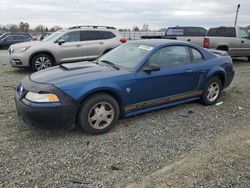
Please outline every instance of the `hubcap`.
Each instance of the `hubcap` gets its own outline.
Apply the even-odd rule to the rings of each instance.
[[[109,126],[112,122],[114,118],[114,109],[112,105],[106,102],[101,102],[93,106],[89,112],[88,116],[88,120],[91,126],[95,129],[103,129]]]
[[[46,57],[42,56],[42,57],[37,58],[35,62],[35,69],[39,71],[40,70],[46,69],[50,67],[52,66],[50,65],[52,65],[50,60]]]
[[[220,92],[220,87],[218,83],[216,82],[211,83],[208,87],[207,94],[207,99],[211,102],[215,101],[218,97]]]

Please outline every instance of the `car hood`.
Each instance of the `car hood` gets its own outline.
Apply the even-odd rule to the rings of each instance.
[[[79,85],[79,83],[84,83],[90,81],[106,78],[110,78],[115,76],[119,76],[124,74],[128,74],[130,72],[123,70],[117,70],[107,65],[98,65],[94,63],[90,62],[81,62],[77,63],[72,63],[62,64],[58,66],[50,68],[45,70],[39,71],[30,75],[30,79],[35,82],[41,83],[52,84],[59,88],[64,87],[70,85]]]

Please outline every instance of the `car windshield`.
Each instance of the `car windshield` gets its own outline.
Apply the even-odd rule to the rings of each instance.
[[[53,33],[42,40],[43,41],[48,42],[46,41],[51,41],[58,36],[63,32],[66,30],[60,30],[58,31]]]
[[[133,69],[153,48],[153,47],[145,45],[137,44],[124,44],[101,57],[98,61],[99,63],[104,62],[104,63],[108,62],[113,64],[113,66],[120,67],[120,68]]]

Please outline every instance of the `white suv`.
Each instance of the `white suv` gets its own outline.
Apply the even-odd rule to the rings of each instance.
[[[76,26],[68,29],[64,29],[56,32],[41,41],[37,41],[27,42],[11,45],[9,49],[10,61],[13,67],[31,67],[35,71],[45,69],[57,64],[97,59],[97,58],[116,47],[125,42],[126,42],[126,38],[121,37],[118,30],[113,27],[103,26]]]

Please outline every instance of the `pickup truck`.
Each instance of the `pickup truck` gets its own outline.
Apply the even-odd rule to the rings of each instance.
[[[142,39],[153,39],[151,38],[172,39],[176,40],[187,41],[196,44],[200,46],[203,46],[204,37],[205,37],[207,30],[201,27],[183,27],[177,26],[175,27],[171,27],[167,28],[166,32],[165,32],[164,36],[141,36]]]
[[[223,27],[210,28],[207,33],[207,34],[204,39],[204,47],[206,48],[210,48],[227,51],[232,57],[248,57],[249,62],[250,60],[250,34],[247,29],[240,27],[227,27],[221,26]]]

